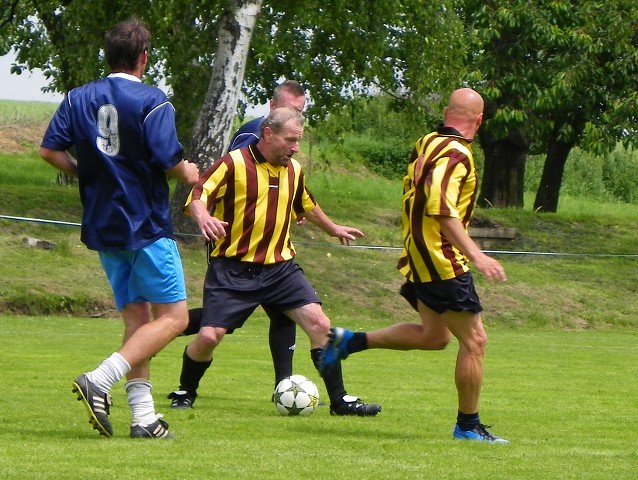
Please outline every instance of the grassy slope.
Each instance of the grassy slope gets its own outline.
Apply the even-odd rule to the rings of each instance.
[[[506,267],[510,281],[503,285],[488,285],[479,277],[477,281],[486,309],[486,322],[512,326],[532,326],[578,328],[636,327],[638,307],[626,299],[635,297],[638,281],[636,257],[495,255]],[[95,256],[81,245],[77,229],[54,227],[3,221],[0,236],[0,264],[4,273],[0,278],[0,308],[23,313],[113,314],[110,293]],[[402,280],[394,268],[399,251],[392,249],[342,248],[312,225],[295,229],[299,261],[315,287],[320,293],[330,314],[341,321],[354,322],[372,318],[386,323],[413,317],[412,313],[396,293]],[[554,252],[578,254],[636,254],[634,232],[638,230],[638,207],[625,205],[623,210],[603,215],[540,215],[527,211],[483,211],[478,214],[496,223],[520,229],[519,238],[500,247],[509,251]],[[368,246],[399,246],[396,199],[373,202],[373,195],[346,191],[341,178],[336,185],[317,172],[312,179],[314,193],[337,222],[358,225],[368,236],[358,244]],[[79,222],[80,208],[75,189],[50,186],[27,186],[3,185],[0,189],[0,214]],[[198,305],[205,264],[202,248],[196,243],[182,246],[192,305]],[[26,249],[21,243],[24,236],[56,241],[60,247],[51,251]],[[389,191],[385,182],[366,178],[366,185],[378,182],[371,191]]]

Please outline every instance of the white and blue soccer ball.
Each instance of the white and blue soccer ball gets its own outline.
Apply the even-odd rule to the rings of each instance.
[[[319,400],[319,395],[317,387],[313,382],[304,376],[300,375],[293,375],[280,381],[275,388],[273,396],[277,412],[284,416],[307,416],[312,414],[318,406]]]

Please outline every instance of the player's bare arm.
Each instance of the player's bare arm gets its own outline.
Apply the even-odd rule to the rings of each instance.
[[[77,162],[67,151],[53,150],[47,148],[41,147],[39,151],[41,158],[54,167],[68,175],[75,177],[78,177]]]
[[[322,210],[317,204],[314,209],[305,213],[306,218],[311,222],[319,227],[331,236],[339,239],[342,245],[350,245],[350,242],[365,236],[361,231],[355,228],[335,224]]]
[[[220,220],[210,215],[206,205],[202,200],[193,200],[188,206],[191,216],[195,221],[198,224],[200,232],[207,241],[215,241],[226,236],[226,228],[228,223]]]
[[[500,263],[482,252],[478,246],[467,233],[460,220],[452,217],[438,216],[436,218],[440,225],[441,231],[448,240],[451,243],[472,262],[477,270],[484,275],[487,280],[493,282],[502,282],[507,280],[505,272]]]
[[[166,173],[169,177],[174,178],[182,183],[192,186],[196,183],[199,177],[199,171],[197,166],[195,163],[183,160],[174,167],[166,171]]]

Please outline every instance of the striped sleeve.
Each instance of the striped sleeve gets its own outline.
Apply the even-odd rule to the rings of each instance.
[[[184,208],[187,215],[189,214],[187,208],[192,201],[196,199],[205,203],[210,211],[211,210],[217,198],[223,197],[226,184],[229,176],[233,169],[233,163],[231,158],[227,154],[218,160],[201,175],[198,181],[191,191],[186,201]]]

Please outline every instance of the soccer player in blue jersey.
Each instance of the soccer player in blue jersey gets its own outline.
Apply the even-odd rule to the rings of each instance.
[[[132,416],[130,436],[134,438],[171,438],[167,425],[155,411],[149,378],[149,360],[183,331],[188,320],[183,272],[170,218],[168,176],[191,186],[198,180],[198,166],[182,159],[182,147],[177,138],[174,108],[161,90],[140,82],[148,61],[150,33],[144,25],[136,20],[129,20],[113,27],[105,36],[105,57],[111,72],[107,77],[69,91],[53,117],[43,139],[40,150],[41,157],[57,169],[78,178],[83,211],[81,239],[89,249],[96,250],[113,291],[116,304],[124,322],[123,344],[119,351],[105,359],[98,368],[76,378],[72,387],[89,412],[89,421],[102,436],[111,437],[113,432],[109,419],[111,402],[110,391],[114,384],[126,376],[126,389]],[[76,159],[67,151],[75,146]]]
[[[305,93],[303,87],[296,81],[289,80],[283,82],[276,87],[269,105],[270,111],[280,107],[286,107],[293,108],[302,113],[305,105]],[[238,149],[257,144],[259,140],[261,132],[261,124],[266,117],[259,117],[248,122],[241,126],[234,135],[230,143],[229,151]]]

